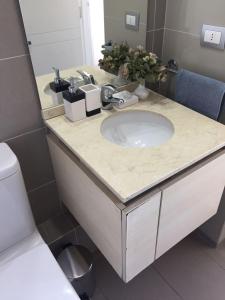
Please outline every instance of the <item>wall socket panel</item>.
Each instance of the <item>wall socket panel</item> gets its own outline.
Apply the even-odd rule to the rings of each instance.
[[[125,28],[135,31],[139,31],[140,15],[140,13],[136,12],[126,12],[125,15]]]
[[[203,25],[202,29],[201,38],[201,46],[206,47],[213,48],[221,50],[224,50],[225,48],[225,28],[223,27],[214,26],[208,25]]]

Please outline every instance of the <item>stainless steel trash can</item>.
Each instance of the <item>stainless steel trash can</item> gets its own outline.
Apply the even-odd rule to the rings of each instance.
[[[95,282],[93,272],[93,259],[91,253],[84,247],[80,245],[69,245],[62,251],[57,260],[60,266],[64,272],[66,276],[80,297],[88,297],[92,297],[94,293],[95,287]]]

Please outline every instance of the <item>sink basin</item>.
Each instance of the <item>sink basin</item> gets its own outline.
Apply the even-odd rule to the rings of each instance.
[[[174,132],[174,128],[172,123],[165,117],[159,114],[153,112],[143,111],[128,111],[116,113],[109,117],[104,120],[101,126],[101,132],[104,137],[111,142],[119,145],[125,147],[132,147],[136,148],[153,147],[159,146],[169,140],[173,136]]]

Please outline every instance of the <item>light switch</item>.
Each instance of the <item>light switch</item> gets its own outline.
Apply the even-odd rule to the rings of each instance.
[[[207,30],[205,32],[204,38],[204,42],[211,43],[217,45],[219,45],[221,40],[222,34],[223,33],[215,31]]]
[[[131,26],[135,26],[136,24],[136,17],[134,16],[130,16],[130,24]]]
[[[135,12],[130,11],[125,13],[125,27],[128,29],[132,30],[137,31],[139,30],[140,14],[141,13]]]
[[[131,25],[131,16],[130,15],[126,15],[126,23],[127,25]]]

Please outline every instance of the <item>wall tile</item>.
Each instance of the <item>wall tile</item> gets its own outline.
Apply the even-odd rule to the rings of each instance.
[[[50,181],[54,180],[54,176],[50,158],[49,151],[45,135],[45,130],[44,128],[37,131],[17,137],[12,139],[7,142],[17,156],[20,163],[26,186],[27,190],[29,191],[38,187]]]
[[[59,213],[61,206],[58,197],[56,183],[46,184],[54,179],[52,168],[45,136],[41,114],[39,98],[37,92],[26,41],[18,0],[1,0],[0,5],[0,91],[0,141],[7,141],[10,146],[19,158],[28,191],[36,189],[29,193],[30,198],[35,218],[38,223],[42,222],[56,214]],[[42,188],[35,189],[43,184]]]
[[[29,193],[28,194],[28,195],[35,220],[37,224],[40,224],[46,221],[50,218],[57,215],[58,214],[60,214],[61,210],[61,205],[59,200],[58,195],[56,184],[57,183],[53,182],[51,183],[46,185],[40,188]]]
[[[224,16],[225,6],[225,2],[220,0],[209,1],[201,0],[195,1],[197,0],[168,0],[167,14],[166,19],[166,28],[168,28],[176,30],[183,31],[195,34],[199,34],[201,30],[202,24],[208,24],[221,26],[225,26],[225,20]]]
[[[24,31],[19,6],[19,2],[16,0],[1,0],[0,17],[0,25],[1,31],[0,29],[1,34],[0,36],[1,40],[0,47],[0,59],[3,58],[21,55],[28,52]]]
[[[157,0],[156,3],[156,7],[155,24],[155,29],[160,29],[164,28],[165,24],[165,20],[166,4],[166,0]]]
[[[97,249],[96,245],[94,243],[83,229],[81,226],[78,226],[76,229],[76,234],[77,242],[78,244],[83,246],[87,248],[90,252],[94,253]]]
[[[154,33],[154,39],[153,52],[157,54],[160,59],[162,56],[163,41],[164,35],[164,29],[159,29],[161,30],[156,30]]]
[[[67,214],[61,214],[54,217],[39,225],[39,229],[45,242],[49,245],[64,237],[66,235],[74,231],[74,236],[75,234],[75,228],[74,223],[70,221],[71,217],[71,216]],[[79,226],[77,222],[76,228],[78,226]]]
[[[198,73],[220,80],[225,81],[225,65],[224,52],[209,48],[201,47],[199,37],[187,34],[180,32],[168,30],[166,28],[165,35],[164,47],[163,54],[164,52],[163,59],[165,63],[171,58],[175,59],[178,63],[179,67],[185,68]]]
[[[59,255],[63,250],[66,245],[71,244],[76,245],[77,243],[75,230],[73,230],[67,233],[61,238],[50,244],[49,243],[49,247],[54,256],[57,258]]]
[[[147,17],[147,31],[154,30],[155,28],[155,16],[156,4],[156,0],[148,0],[148,4]]]
[[[131,47],[136,47],[137,45],[141,45],[145,46],[146,36],[146,25],[144,25],[140,24],[139,31],[134,31],[126,29],[124,25],[124,19],[114,19],[110,17],[105,17],[105,32],[106,40],[112,40],[115,42],[119,43],[126,40]]]
[[[141,19],[140,17],[140,22],[146,25],[147,23],[147,16],[146,11],[148,3],[148,0],[122,0],[124,1],[118,0],[104,0],[104,6],[105,16],[113,18],[118,20],[118,19],[122,21],[124,27],[125,19],[124,20],[125,15],[125,11],[135,11],[140,13]]]
[[[224,16],[225,6],[225,2],[220,0],[211,1],[199,0],[168,0],[166,15],[166,26],[163,54],[163,59],[165,63],[172,58],[176,60],[180,68],[185,68],[197,73],[220,80],[225,82],[225,68],[224,51],[219,51],[215,49],[200,47],[200,33],[203,24],[208,24],[220,26],[225,26],[225,20]],[[215,244],[217,244],[225,238],[225,216],[223,207],[225,202],[223,197],[219,210],[216,216],[215,216],[203,225],[200,229],[203,234]],[[174,95],[174,79],[169,81],[167,94],[170,96]],[[219,120],[224,123],[224,117],[222,113]]]
[[[0,130],[0,141],[16,136],[25,132],[39,128],[43,126],[41,115],[40,104],[36,88],[32,70],[29,57],[27,55],[19,58],[7,60],[0,60],[0,67],[1,71],[0,80]]]
[[[165,18],[166,6],[166,0],[149,0],[148,3],[148,23],[147,28],[146,43],[146,47],[148,51],[151,51],[155,53],[161,58],[162,56],[163,41],[164,35]]]
[[[146,47],[147,51],[152,52],[153,50],[153,45],[154,31],[150,31],[146,33]]]

